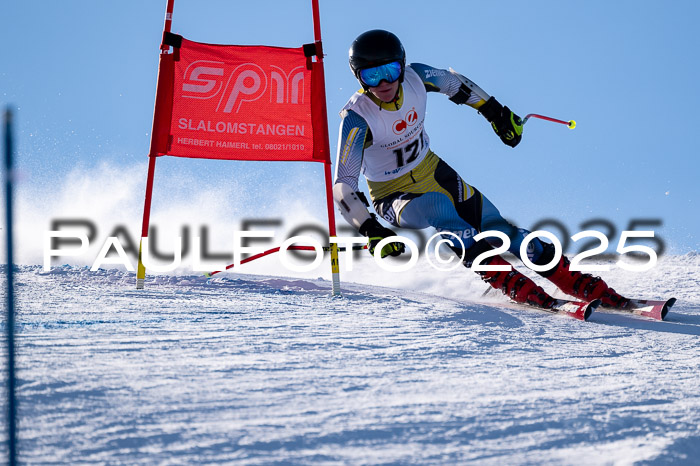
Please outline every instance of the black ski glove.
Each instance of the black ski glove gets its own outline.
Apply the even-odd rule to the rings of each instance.
[[[511,147],[516,147],[522,138],[523,124],[521,118],[515,114],[506,106],[502,106],[494,97],[490,97],[488,101],[479,108],[479,112],[491,123],[495,133],[499,136],[503,143]]]
[[[383,226],[379,223],[374,215],[373,215],[363,223],[359,230],[360,234],[368,237],[368,249],[370,254],[374,255],[375,248],[380,241],[387,237],[393,236],[397,235],[393,231]],[[381,251],[381,258],[384,258],[389,255],[393,256],[397,256],[405,251],[405,247],[403,243],[399,242],[392,242],[385,245]]]

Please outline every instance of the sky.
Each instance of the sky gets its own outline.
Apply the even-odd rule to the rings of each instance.
[[[700,249],[700,166],[696,135],[700,126],[697,53],[700,39],[693,31],[700,5],[695,1],[481,2],[446,0],[431,8],[419,1],[354,1],[350,4],[321,0],[320,13],[325,55],[326,86],[332,154],[337,150],[338,112],[359,85],[347,67],[347,50],[355,37],[368,29],[383,28],[400,36],[409,61],[456,69],[520,115],[539,113],[578,123],[576,129],[537,120],[527,122],[521,144],[515,150],[503,145],[484,119],[469,107],[453,105],[444,95],[430,94],[426,124],[433,150],[494,202],[504,216],[524,228],[541,227],[565,237],[590,228],[605,232],[613,251],[623,229],[652,229],[667,253],[682,254]],[[2,1],[0,20],[0,104],[15,108],[17,156],[19,172],[18,207],[20,262],[40,263],[44,234],[56,220],[75,218],[92,222],[100,239],[122,225],[135,238],[140,232],[159,48],[166,1]],[[282,219],[288,230],[298,221],[326,222],[321,164],[236,162],[169,158],[158,159],[151,221],[164,232],[209,225],[220,239],[241,226],[241,219]],[[310,0],[238,2],[209,0],[176,0],[172,31],[194,41],[224,44],[256,44],[296,47],[314,40]]]

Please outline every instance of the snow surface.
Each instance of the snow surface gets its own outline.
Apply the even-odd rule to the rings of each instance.
[[[602,276],[621,293],[644,298],[678,297],[665,323],[622,314],[597,312],[586,322],[520,307],[490,293],[483,297],[486,285],[468,270],[440,274],[422,264],[409,274],[377,274],[373,262],[360,261],[355,272],[344,274],[343,298],[330,297],[328,279],[226,273],[210,279],[194,275],[149,276],[145,290],[135,290],[133,273],[62,265],[45,274],[39,266],[18,267],[18,377],[20,460],[27,463],[184,464],[229,463],[252,464],[366,464],[389,463],[436,464],[693,464],[700,458],[700,255],[667,256],[648,274],[613,269]]]

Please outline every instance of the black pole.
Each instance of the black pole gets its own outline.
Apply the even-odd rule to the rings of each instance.
[[[7,262],[7,340],[8,366],[7,385],[8,407],[7,417],[8,429],[8,450],[9,454],[8,463],[11,466],[16,466],[16,410],[15,354],[15,343],[14,339],[15,313],[13,250],[13,157],[12,122],[13,116],[11,108],[7,106],[4,116],[5,135],[4,139],[5,159],[6,227]]]

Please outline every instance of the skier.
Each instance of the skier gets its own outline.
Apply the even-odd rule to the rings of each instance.
[[[372,255],[379,241],[396,233],[385,227],[367,209],[369,202],[357,188],[360,171],[365,175],[374,208],[380,216],[395,227],[421,229],[431,226],[440,231],[454,232],[464,239],[465,251],[455,250],[459,254],[465,253],[464,264],[469,268],[478,255],[493,248],[486,239],[475,243],[472,237],[473,231],[499,230],[510,238],[509,251],[520,258],[520,246],[528,231],[515,227],[503,218],[496,207],[479,190],[465,182],[450,166],[430,150],[429,139],[424,127],[428,91],[447,95],[453,103],[469,105],[484,116],[504,144],[516,148],[522,137],[523,126],[521,118],[492,97],[485,101],[472,92],[453,72],[418,63],[405,64],[405,50],[396,35],[385,30],[370,30],[357,37],[349,51],[350,68],[362,86],[342,109],[334,189],[334,199],[343,217],[363,235],[368,237],[368,249]],[[624,308],[629,302],[598,277],[569,270],[569,260],[564,256],[549,270],[540,273],[565,293],[585,301],[600,299],[605,306]],[[478,272],[485,281],[515,301],[548,308],[553,306],[555,300],[526,276],[513,269],[508,272]],[[529,244],[527,254],[533,264],[544,265],[554,260],[554,246],[536,239]],[[381,257],[400,255],[405,250],[402,242],[393,242],[381,248]],[[492,256],[481,263],[492,265],[511,265],[500,256]]]

